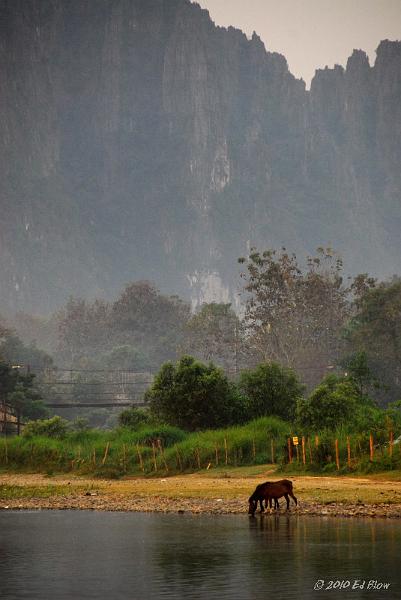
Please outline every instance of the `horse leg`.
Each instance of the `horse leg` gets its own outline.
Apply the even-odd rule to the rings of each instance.
[[[289,494],[294,501],[297,506],[297,499],[292,492],[289,492]]]
[[[278,498],[276,498],[274,499],[275,503],[275,510],[279,510],[280,508],[280,507],[279,503]]]
[[[284,496],[286,500],[287,505],[287,509],[285,510],[289,510],[289,506],[290,502],[289,501],[289,497],[288,493],[285,493]]]
[[[260,506],[260,512],[264,512],[263,502],[263,498],[261,497],[259,498]],[[256,504],[257,506],[257,503]]]

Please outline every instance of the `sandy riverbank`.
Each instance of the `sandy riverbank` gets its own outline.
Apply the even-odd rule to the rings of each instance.
[[[221,514],[247,514],[247,499],[257,484],[267,479],[273,480],[282,478],[268,470],[255,476],[242,476],[240,470],[215,476],[209,473],[163,478],[129,478],[113,481],[61,476],[48,477],[38,474],[0,474],[0,509],[80,509],[116,511],[173,512]],[[401,518],[401,472],[398,477],[394,473],[391,480],[380,477],[311,477],[291,476],[299,503],[298,508],[291,504],[291,515],[323,515],[328,516]],[[284,509],[285,503],[283,498],[280,514],[288,514]]]

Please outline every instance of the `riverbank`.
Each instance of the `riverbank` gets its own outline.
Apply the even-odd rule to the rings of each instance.
[[[281,477],[271,468],[259,468],[252,471],[240,469],[216,473],[207,472],[164,478],[135,478],[129,477],[116,481],[91,479],[74,476],[57,475],[50,477],[39,474],[0,474],[0,509],[70,509],[89,510],[197,513],[222,514],[247,514],[247,499],[259,482],[266,480],[275,480]],[[393,473],[391,479],[383,476],[355,477],[287,476],[293,481],[295,494],[299,502],[298,508],[291,503],[291,515],[323,515],[332,516],[401,518],[401,473]],[[281,499],[281,514],[285,514],[285,499]]]

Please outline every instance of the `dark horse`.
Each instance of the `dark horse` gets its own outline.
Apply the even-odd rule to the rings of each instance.
[[[269,504],[270,510],[272,507],[272,498],[265,499],[265,489],[274,482],[264,482],[264,483],[257,485],[256,489],[252,495],[249,499],[249,502],[255,502],[255,512],[257,507],[257,503],[260,502],[260,512],[264,512],[263,500],[265,500],[267,510]],[[275,510],[279,508],[279,503],[277,497],[274,500],[274,506]]]
[[[272,498],[275,503],[275,508],[278,508],[278,499],[284,496],[287,503],[287,510],[289,510],[289,495],[293,500],[297,506],[297,499],[293,493],[293,486],[291,481],[285,479],[274,482],[267,482],[258,485],[249,499],[249,509],[248,513],[253,516],[256,511],[258,502],[260,502],[261,512],[264,512],[263,503],[263,499],[267,508],[269,502],[270,508],[272,507]]]

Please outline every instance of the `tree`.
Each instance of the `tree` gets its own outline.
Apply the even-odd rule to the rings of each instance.
[[[244,402],[236,387],[228,381],[222,370],[217,368],[211,363],[207,365],[196,360],[190,356],[184,356],[175,364],[169,362],[164,364],[155,378],[153,385],[145,394],[145,401],[149,402],[152,413],[159,419],[187,430],[192,431],[226,426],[241,421],[244,417]]]
[[[83,299],[70,297],[64,309],[60,312],[59,321],[59,348],[62,358],[70,365],[82,366],[82,362],[86,363],[93,356],[104,350],[110,342],[110,328],[109,324],[111,309],[109,304],[101,300],[96,300],[91,303]]]
[[[44,416],[48,413],[35,384],[35,375],[31,374],[22,374],[19,369],[13,368],[8,363],[0,362],[0,401],[8,404],[15,409],[19,416],[31,419],[36,419]]]
[[[154,285],[146,281],[141,281],[128,284],[112,307],[111,324],[112,329],[121,344],[131,344],[149,356],[150,363],[148,368],[157,368],[162,362],[176,358],[178,350],[183,341],[183,328],[190,315],[189,305],[177,296],[168,296],[161,294]]]
[[[384,385],[386,392],[386,399],[398,400],[401,395],[401,279],[393,279],[392,281],[373,284],[363,286],[355,291],[354,314],[347,327],[346,335],[350,348],[355,352],[364,354],[371,369]]]
[[[286,420],[290,420],[294,417],[297,400],[302,396],[304,387],[299,381],[295,372],[288,368],[283,367],[276,363],[262,363],[252,370],[244,371],[241,375],[239,385],[240,390],[247,396],[247,406],[249,419],[270,415],[276,416]]]
[[[244,345],[242,335],[242,325],[238,317],[229,304],[217,303],[204,303],[199,311],[188,320],[185,329],[185,350],[201,360],[214,362],[220,365],[227,371],[237,371],[239,363],[244,357]]]
[[[359,406],[363,404],[362,398],[359,394],[354,382],[350,380],[343,379],[335,375],[330,375],[324,379],[320,385],[311,393],[308,399],[299,399],[297,403],[296,414],[297,420],[300,426],[313,431],[318,431],[322,429],[334,429],[343,424],[348,423],[354,419]]]
[[[361,397],[366,394],[373,388],[377,389],[381,386],[378,378],[374,376],[367,354],[364,350],[363,352],[356,352],[341,359],[340,365],[345,371],[348,377],[356,386]]]
[[[0,343],[0,358],[5,361],[14,365],[31,365],[37,367],[48,367],[52,365],[53,361],[52,357],[44,351],[36,347],[35,343],[33,342],[28,345],[24,344],[20,338],[13,331],[8,330]]]
[[[245,297],[246,301],[245,322],[249,336],[249,341],[258,357],[264,361],[276,361],[304,373],[304,380],[315,380],[321,376],[332,362],[339,357],[341,348],[341,330],[349,314],[348,296],[351,290],[343,285],[342,272],[342,262],[331,249],[318,248],[316,256],[307,258],[304,271],[300,268],[295,254],[288,254],[284,247],[280,253],[273,250],[268,250],[262,253],[253,250],[248,259],[240,259],[241,264],[246,262],[247,272],[243,273]]]
[[[140,281],[127,285],[115,302],[110,304],[101,300],[89,301],[71,298],[60,315],[59,328],[60,350],[61,356],[67,364],[90,368],[113,368],[140,370],[152,370],[158,368],[164,361],[176,358],[178,349],[182,343],[184,325],[190,314],[189,305],[175,296],[164,296],[149,282]]]

